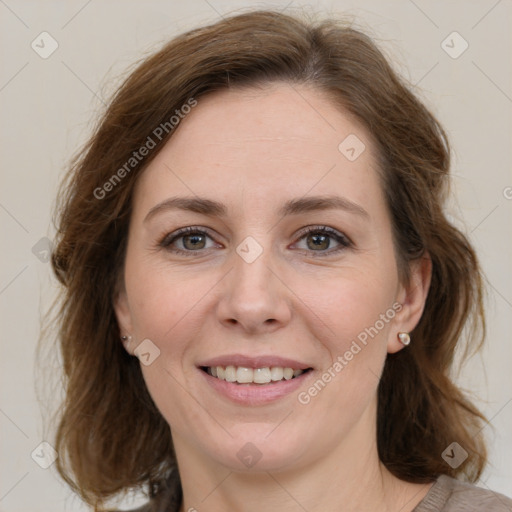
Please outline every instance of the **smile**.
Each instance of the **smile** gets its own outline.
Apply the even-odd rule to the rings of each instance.
[[[277,366],[269,367],[253,368],[229,365],[225,367],[221,366],[200,367],[200,368],[214,378],[232,383],[243,384],[266,384],[273,383],[285,380],[291,380],[310,370],[311,369],[296,369],[289,367],[283,367]]]

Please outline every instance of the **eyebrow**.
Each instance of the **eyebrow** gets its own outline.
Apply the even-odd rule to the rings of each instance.
[[[358,204],[351,201],[344,197],[328,195],[330,196],[312,196],[293,199],[286,202],[277,213],[282,216],[294,215],[316,211],[322,211],[332,209],[340,209],[367,219],[371,218],[366,210]],[[207,198],[197,197],[190,198],[186,197],[173,197],[163,201],[150,209],[144,220],[145,223],[160,212],[176,209],[193,212],[209,216],[227,217],[227,207],[222,203]]]

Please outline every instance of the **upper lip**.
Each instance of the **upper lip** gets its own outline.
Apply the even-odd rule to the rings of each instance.
[[[239,354],[229,354],[215,357],[204,361],[197,365],[200,367],[233,366],[250,368],[279,367],[306,370],[312,366],[293,359],[272,355],[250,356]]]

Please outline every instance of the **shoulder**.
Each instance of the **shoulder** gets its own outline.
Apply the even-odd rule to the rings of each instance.
[[[412,512],[508,512],[512,511],[512,500],[502,494],[491,491],[466,482],[460,481],[442,474],[431,488],[426,496]]]
[[[152,504],[148,503],[136,509],[124,510],[120,510],[118,509],[105,511],[108,512],[153,512],[154,508]]]
[[[105,512],[178,512],[180,508],[182,499],[182,491],[181,484],[177,470],[173,470],[166,480],[160,481],[160,488],[158,493],[154,496],[145,504],[137,508],[126,511],[118,510],[111,510]]]
[[[157,501],[153,500],[149,500],[151,501],[138,508],[123,511],[121,510],[111,510],[106,512],[178,512],[179,508],[179,504],[175,502],[166,502],[162,500]]]
[[[153,500],[138,508],[127,510],[110,510],[105,512],[178,512],[179,507],[172,508],[168,508],[168,504],[157,503]]]
[[[178,512],[181,506],[182,494],[181,485],[179,479],[172,479],[165,484],[157,495],[150,499],[147,503],[135,509],[131,509],[127,511],[117,510],[111,510],[106,512]]]

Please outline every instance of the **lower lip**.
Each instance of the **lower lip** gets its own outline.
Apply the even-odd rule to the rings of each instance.
[[[211,387],[220,394],[238,404],[245,405],[262,405],[279,399],[296,391],[314,371],[310,370],[292,379],[279,381],[274,383],[264,384],[239,384],[222,380],[212,376],[200,369],[198,369]]]

